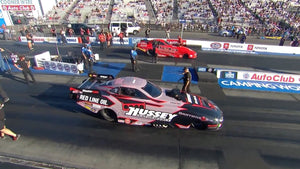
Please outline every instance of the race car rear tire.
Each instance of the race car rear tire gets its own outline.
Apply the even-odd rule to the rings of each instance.
[[[100,110],[100,113],[102,117],[106,120],[110,122],[115,122],[117,121],[117,117],[116,113],[112,110],[108,109],[107,109]]]

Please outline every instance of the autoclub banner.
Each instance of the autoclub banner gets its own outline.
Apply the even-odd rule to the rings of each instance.
[[[4,11],[31,11],[35,10],[35,6],[33,5],[2,5],[3,12]]]
[[[269,72],[244,71],[232,70],[224,70],[220,69],[218,70],[217,71],[217,76],[219,85],[223,88],[243,89],[252,90],[270,91],[290,93],[300,93],[300,75],[298,74],[289,74]]]

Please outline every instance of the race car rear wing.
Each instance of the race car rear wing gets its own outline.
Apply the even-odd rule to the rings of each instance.
[[[105,82],[114,79],[114,75],[102,74],[89,73],[88,76],[90,78],[85,79],[78,87],[71,87],[69,88],[70,92],[70,98],[71,98],[75,99],[77,94],[87,93],[100,94],[100,92],[98,90],[92,89],[95,84]]]
[[[90,73],[89,72],[88,77],[93,78],[98,80],[102,80],[106,81],[114,79],[114,76],[113,75],[105,74],[100,74]]]

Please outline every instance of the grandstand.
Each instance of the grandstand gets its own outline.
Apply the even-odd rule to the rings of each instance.
[[[46,15],[44,23],[76,23],[99,24],[108,24],[111,20],[132,21],[142,25],[149,24],[161,25],[163,27],[170,24],[179,25],[179,20],[186,20],[186,26],[196,30],[207,30],[211,27],[212,30],[223,28],[228,28],[234,26],[249,28],[280,29],[284,29],[288,26],[298,29],[300,22],[300,16],[299,12],[300,4],[298,0],[289,0],[285,1],[273,0],[62,0],[54,7],[52,11]]]

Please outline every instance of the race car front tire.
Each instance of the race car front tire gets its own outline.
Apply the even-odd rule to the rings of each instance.
[[[116,113],[112,110],[108,109],[107,109],[100,110],[100,113],[102,117],[106,120],[110,122],[115,122],[117,121],[117,117]]]

